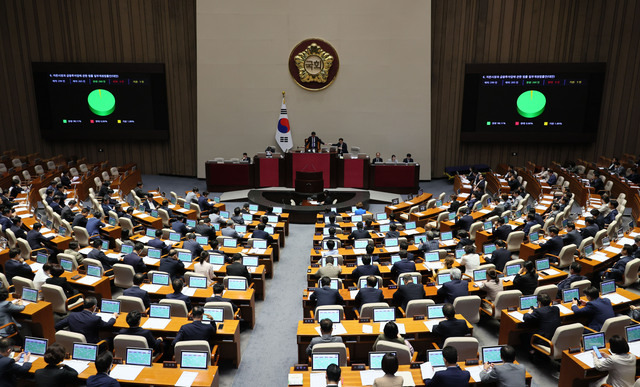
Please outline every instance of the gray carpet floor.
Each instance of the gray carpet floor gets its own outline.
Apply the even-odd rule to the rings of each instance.
[[[302,318],[302,306],[301,299],[302,291],[306,286],[306,270],[309,263],[308,252],[312,245],[313,225],[302,225],[290,224],[290,233],[286,240],[286,247],[281,250],[280,260],[275,266],[273,279],[267,281],[265,300],[256,304],[256,329],[244,331],[241,335],[242,360],[238,369],[222,367],[220,371],[220,386],[225,387],[229,386],[240,387],[253,385],[266,386],[286,386],[288,370],[297,360],[296,332],[298,323]],[[169,176],[143,175],[143,182],[146,190],[159,188],[164,192],[174,191],[180,196],[184,196],[184,192],[195,186],[202,192],[207,188],[204,180]],[[526,351],[522,348],[518,348],[518,361],[524,364],[533,377],[533,386],[558,386],[558,381],[552,377],[552,368],[548,363],[534,364],[528,358]],[[474,325],[474,335],[479,341],[481,346],[497,345],[499,325],[497,321],[483,320]],[[453,191],[453,186],[443,179],[419,183],[422,189],[435,195],[445,192],[449,196]],[[384,210],[384,204],[372,204],[368,210],[379,213]],[[226,202],[228,210],[244,202]],[[212,193],[211,197],[221,193]]]

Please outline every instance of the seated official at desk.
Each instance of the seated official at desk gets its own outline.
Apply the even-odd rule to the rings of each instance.
[[[562,238],[558,235],[559,229],[555,226],[550,226],[547,230],[551,238],[544,243],[540,244],[539,247],[538,253],[543,254],[549,254],[548,259],[549,257],[550,262],[559,262],[557,257],[564,246]]]
[[[359,278],[363,276],[381,276],[381,274],[378,265],[371,265],[372,258],[369,254],[361,257],[362,265],[358,266],[353,270],[352,275],[352,279],[357,282]]]
[[[172,280],[183,275],[185,271],[185,267],[183,262],[178,259],[177,250],[171,249],[166,256],[160,259],[158,270],[169,274]]]
[[[621,253],[621,257],[616,261],[612,267],[608,269],[603,272],[598,273],[593,279],[599,280],[600,278],[605,279],[612,279],[616,281],[622,281],[627,264],[634,259],[634,245],[625,244],[622,249]]]
[[[123,294],[125,296],[138,298],[142,300],[145,308],[150,308],[150,300],[148,292],[140,287],[143,283],[145,278],[146,278],[146,274],[142,273],[136,273],[132,279],[133,284],[130,288],[124,289]]]
[[[316,132],[312,131],[310,136],[305,140],[305,149],[308,151],[314,151],[316,152],[320,150],[320,146],[325,144],[320,138],[316,136]]]
[[[185,217],[180,215],[179,215],[174,222],[171,223],[171,227],[173,230],[181,235],[181,237],[185,237],[188,232],[193,232],[193,230],[187,227],[185,223]]]
[[[12,386],[16,386],[16,378],[19,377],[26,376],[31,368],[32,364],[30,360],[30,354],[24,353],[25,359],[22,365],[17,364],[14,359],[10,356],[13,344],[11,338],[2,338],[0,341],[0,376],[3,386],[11,387]]]
[[[455,300],[458,296],[465,296],[469,295],[468,284],[467,280],[461,280],[462,272],[457,268],[452,268],[450,274],[451,281],[444,283],[441,288],[437,290],[437,295],[442,298],[444,298],[444,302],[447,303],[453,304]]]
[[[422,284],[413,283],[413,277],[405,277],[404,279],[405,283],[403,285],[399,285],[396,291],[393,295],[393,300],[395,304],[402,307],[402,309],[406,311],[406,308],[409,301],[416,300],[424,299],[426,297],[424,288]]]
[[[348,237],[349,240],[366,239],[372,238],[371,237],[368,231],[364,230],[364,226],[363,222],[359,221],[356,225],[356,229],[352,231],[350,235]]]
[[[595,331],[600,331],[604,323],[607,319],[615,316],[611,302],[609,299],[601,298],[598,289],[592,286],[585,289],[584,292],[588,302],[581,301],[580,304],[585,306],[579,309],[577,300],[572,300],[572,310],[577,318],[584,317],[588,319],[587,327],[592,329]]]
[[[210,286],[215,276],[213,265],[209,262],[210,254],[206,251],[202,251],[196,260],[193,267],[196,274],[200,274],[207,278],[207,286]]]
[[[516,275],[513,280],[513,284],[515,289],[520,290],[523,295],[532,295],[537,287],[538,285],[538,274],[536,270],[534,262],[528,260],[521,269]]]
[[[333,323],[330,319],[326,318],[321,320],[319,324],[320,328],[321,336],[312,338],[312,339],[306,350],[307,355],[311,357],[313,347],[317,344],[334,343],[342,343],[343,341],[340,336],[332,336]]]
[[[101,317],[95,314],[97,310],[97,301],[95,297],[86,297],[84,301],[84,309],[80,312],[71,313],[65,318],[59,321],[55,325],[55,329],[58,330],[63,329],[68,327],[71,332],[80,333],[84,335],[88,343],[96,343],[100,341],[99,334],[100,329],[105,328],[111,328],[114,324],[119,314],[115,312],[112,317],[108,322],[104,322]]]
[[[421,241],[418,247],[418,250],[424,253],[424,252],[435,251],[439,249],[439,243],[435,238],[435,233],[431,231],[427,231],[426,234],[427,239],[424,243]]]
[[[23,228],[22,227],[23,223],[22,220],[23,219],[18,216],[15,217],[11,219],[12,223],[12,225],[10,229],[14,234],[15,238],[21,238],[27,240],[27,234]]]
[[[196,237],[195,233],[191,232],[187,233],[185,241],[183,241],[183,246],[182,248],[190,251],[192,255],[192,259],[198,257],[203,250],[202,246],[196,241]]]
[[[459,240],[458,244],[455,246],[455,250],[459,249],[463,249],[467,246],[471,246],[475,243],[470,239],[470,235],[468,231],[464,230],[459,230],[457,234],[457,237]]]
[[[198,204],[202,212],[209,212],[213,207],[213,205],[209,203],[208,197],[209,193],[208,191],[203,191],[198,199]]]
[[[18,300],[14,303],[6,300],[9,298],[9,293],[7,289],[2,287],[0,290],[0,327],[13,322],[20,330],[21,325],[17,323],[13,317],[13,315],[21,312],[26,308],[23,304],[22,300]],[[7,336],[15,332],[15,326],[11,325],[4,328],[0,329],[0,335]]]
[[[407,153],[405,158],[403,159],[403,163],[413,163],[414,161],[414,159],[413,159],[411,154],[409,153]]]
[[[582,265],[578,262],[575,261],[570,264],[569,269],[570,275],[566,278],[557,284],[558,289],[557,298],[561,298],[562,294],[562,291],[570,288],[572,283],[578,281],[585,280],[588,278],[579,274],[582,269]]]
[[[332,363],[327,367],[326,374],[326,384],[325,382],[326,387],[339,387],[341,382],[341,368],[337,365]]]
[[[241,235],[236,232],[235,227],[235,223],[231,220],[227,220],[226,225],[226,227],[222,228],[221,233],[222,236],[228,237],[232,238],[237,239],[241,238]]]
[[[242,216],[240,207],[235,207],[233,211],[233,214],[230,219],[231,220],[236,224],[240,224],[241,225],[245,224],[244,219]]]
[[[104,270],[105,271],[111,270],[113,265],[119,262],[118,258],[113,258],[107,257],[105,253],[101,249],[102,242],[100,239],[96,239],[91,242],[91,246],[94,248],[87,254],[87,258],[96,259],[101,262]]]
[[[502,280],[498,276],[496,269],[490,268],[486,271],[487,280],[481,283],[479,288],[486,292],[485,299],[492,302],[496,299],[498,293],[504,291],[504,286]]]
[[[198,197],[199,188],[197,187],[193,187],[191,192],[188,192],[185,197],[185,202],[188,203],[197,203]]]
[[[561,325],[560,312],[559,307],[551,305],[552,300],[547,293],[539,293],[537,296],[538,308],[534,309],[531,309],[525,313],[523,318],[525,323],[529,325],[537,328],[535,333],[548,339],[551,340],[557,328]],[[529,350],[531,355],[535,352],[531,349]],[[526,341],[527,346],[530,342],[530,339]]]
[[[267,246],[271,245],[274,241],[273,237],[268,233],[265,231],[266,225],[263,223],[259,223],[256,227],[251,236],[251,238],[258,239],[262,239],[267,241]]]
[[[398,163],[398,162],[397,158],[395,154],[392,154],[391,158],[387,160],[387,163],[391,163],[395,164]]]
[[[92,218],[87,219],[86,230],[90,237],[98,236],[101,228],[106,226],[104,222],[102,221],[104,217],[101,212],[95,212]]]
[[[636,369],[636,356],[629,352],[629,346],[626,340],[618,335],[614,335],[609,340],[609,348],[610,354],[605,351],[600,351],[602,358],[598,358],[594,351],[593,356],[595,369],[599,371],[608,371],[608,375],[596,382],[592,383],[592,386],[600,386],[606,383],[614,387],[621,386],[634,386]]]
[[[483,369],[480,373],[480,378],[483,383],[496,383],[500,386],[519,387],[526,387],[526,370],[522,364],[514,364],[516,353],[515,349],[509,345],[501,347],[500,353],[503,363],[501,364],[495,365],[491,363],[484,363]]]
[[[23,277],[29,279],[33,279],[34,275],[32,271],[30,266],[26,263],[24,261],[20,254],[20,249],[16,248],[11,248],[9,251],[9,260],[4,264],[5,274],[6,278],[10,285],[13,284],[12,279],[16,276]]]
[[[398,361],[396,354],[392,352],[387,352],[383,357],[381,363],[381,367],[384,375],[375,379],[372,387],[402,387],[405,379],[401,376],[396,376],[395,374],[398,370],[399,366]]]
[[[320,281],[321,287],[317,288],[313,292],[309,297],[310,302],[315,302],[316,306],[331,305],[344,305],[344,300],[339,291],[330,287],[331,283],[331,277],[322,277]]]
[[[394,224],[390,224],[389,230],[385,235],[385,239],[392,238],[399,238],[400,236],[399,230],[398,232],[397,230],[397,226],[394,222]]]
[[[375,351],[377,345],[379,341],[387,341],[405,345],[407,346],[410,352],[411,356],[413,356],[414,350],[410,343],[406,340],[399,334],[399,330],[397,325],[394,321],[390,321],[385,324],[382,334],[381,332],[372,346]]]
[[[510,226],[505,223],[505,219],[503,217],[499,217],[494,226],[492,230],[492,234],[495,239],[498,240],[506,240],[508,236],[512,231],[512,230],[511,226]]]
[[[449,303],[445,303],[442,308],[445,319],[433,327],[433,332],[441,337],[443,342],[450,337],[462,337],[470,334],[470,330],[465,319],[457,319],[455,316],[455,309],[453,305]]]
[[[594,237],[594,239],[596,234],[600,229],[599,227],[596,223],[594,218],[590,216],[586,218],[585,219],[585,224],[586,226],[580,230],[581,235],[583,239],[585,239],[589,237]]]
[[[366,278],[367,285],[359,290],[355,297],[355,307],[359,310],[361,309],[362,305],[370,303],[384,302],[384,297],[381,289],[377,289],[375,288],[378,283],[378,280],[375,276],[371,275]]]
[[[336,147],[337,147],[337,153],[340,155],[342,155],[350,152],[348,148],[347,143],[344,142],[343,138],[339,138],[338,142],[330,145]]]
[[[461,258],[460,265],[465,267],[465,274],[473,278],[473,271],[479,268],[480,264],[480,256],[476,252],[476,248],[472,245],[468,245],[464,247],[465,254]]]
[[[213,207],[209,216],[209,219],[210,217],[212,223],[217,224],[215,223],[222,224],[226,224],[226,223],[228,219],[227,219],[220,215],[220,209],[217,207]]]
[[[50,255],[53,251],[47,247],[47,243],[55,237],[53,236],[48,238],[43,236],[40,230],[43,226],[39,223],[34,223],[31,229],[27,234],[27,241],[31,249],[35,250],[43,248],[47,249],[47,250]]]
[[[83,259],[84,261],[84,256],[79,252],[80,248],[80,246],[78,242],[74,240],[73,240],[69,242],[69,246],[68,248],[64,250],[64,254],[67,254],[73,256],[76,260],[78,266],[82,265]]]
[[[144,249],[144,244],[139,242],[135,242],[134,247],[134,251],[128,254],[123,257],[122,263],[130,266],[134,269],[136,273],[143,273],[148,271],[147,267],[140,255]]]
[[[168,299],[180,300],[185,302],[187,310],[189,311],[193,308],[189,297],[182,293],[182,289],[184,288],[184,282],[182,278],[175,278],[172,282],[173,293],[167,294],[166,297]]]
[[[415,262],[408,260],[407,255],[407,250],[400,250],[398,254],[401,259],[393,264],[390,271],[393,278],[397,278],[400,274],[411,272],[417,272]]]
[[[374,164],[379,163],[383,163],[384,161],[382,157],[381,156],[380,152],[376,152],[375,157],[373,158],[371,163]]]
[[[204,313],[204,308],[201,306],[195,306],[191,314],[194,322],[188,324],[182,325],[172,344],[174,345],[180,341],[199,340],[205,340],[209,342],[210,348],[213,348],[216,338],[216,334],[217,324],[203,323],[202,320]]]
[[[328,241],[332,240],[335,242],[340,240],[339,238],[335,236],[337,229],[338,228],[331,226],[333,227],[329,227],[328,232],[329,232],[328,236],[323,237],[323,241]],[[331,251],[333,248],[332,246]]]
[[[95,362],[96,374],[89,377],[86,386],[89,387],[120,387],[119,382],[115,379],[109,376],[109,372],[111,368],[113,360],[113,356],[110,351],[105,351],[98,355]]]
[[[78,373],[76,370],[65,364],[60,364],[65,358],[65,349],[60,343],[53,343],[48,346],[42,359],[48,364],[43,368],[35,371],[35,381],[37,386],[55,386],[78,385]]]
[[[571,244],[578,246],[580,246],[583,238],[579,231],[576,230],[574,222],[568,221],[566,225],[566,234],[562,238],[564,246]]]
[[[449,386],[464,387],[469,385],[469,381],[471,376],[469,371],[463,370],[457,365],[458,357],[457,349],[451,346],[447,346],[442,349],[442,355],[447,369],[435,372],[432,379],[424,379],[425,387],[434,387]]]
[[[65,271],[60,264],[52,264],[50,271],[51,277],[46,279],[45,283],[52,285],[60,286],[64,292],[66,297],[68,298],[78,294],[78,290],[73,287],[67,280],[67,278],[61,276]]]
[[[143,337],[147,340],[148,348],[152,348],[154,351],[154,353],[159,353],[163,339],[164,338],[160,337],[156,339],[150,331],[140,327],[141,314],[138,310],[133,310],[126,315],[126,321],[130,328],[123,328],[117,333],[120,334],[131,335]]]
[[[248,270],[246,266],[243,265],[242,260],[242,254],[238,253],[235,253],[232,258],[232,263],[226,267],[226,271],[228,276],[236,276],[245,277],[250,285],[252,281],[251,275]]]
[[[325,262],[324,266],[319,268],[315,274],[316,278],[328,277],[333,278],[338,278],[342,270],[341,266],[334,266],[334,256],[327,256],[323,258]],[[328,245],[329,244],[334,241],[329,241]]]
[[[213,302],[228,302],[232,307],[234,314],[238,310],[238,306],[230,299],[223,297],[224,291],[224,285],[220,283],[215,283],[213,286],[213,296],[206,299],[204,303]]]

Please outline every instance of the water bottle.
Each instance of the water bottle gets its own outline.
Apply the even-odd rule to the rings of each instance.
[[[7,247],[8,242],[6,238],[4,237],[0,237],[0,246],[2,250],[6,249]]]

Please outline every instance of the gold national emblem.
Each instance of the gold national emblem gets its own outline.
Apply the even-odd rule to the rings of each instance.
[[[292,77],[299,86],[307,90],[314,91],[322,90],[331,85],[337,75],[339,67],[339,62],[337,53],[331,44],[320,39],[306,39],[296,45],[290,53],[289,62],[289,70]]]

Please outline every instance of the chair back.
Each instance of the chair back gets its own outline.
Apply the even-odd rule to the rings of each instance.
[[[181,360],[181,355],[183,351],[206,351],[209,355],[207,358],[207,365],[210,366],[211,364],[211,349],[208,342],[205,340],[188,340],[186,341],[181,341],[177,343],[174,348],[174,353],[175,359],[179,364]]]
[[[522,259],[513,259],[506,262],[505,267],[506,267],[510,265],[518,264],[522,267],[524,265],[525,261]]]
[[[212,302],[208,302],[203,306],[206,308],[223,308],[223,318],[226,320],[233,320],[235,316],[234,317],[233,307],[231,303],[229,302],[224,302],[216,301],[218,302],[210,301]]]
[[[347,354],[346,345],[343,343],[319,343],[314,345],[312,349],[312,353],[339,353],[339,358],[340,366],[343,367],[347,366]]]
[[[411,354],[409,348],[404,344],[402,344],[385,340],[379,340],[374,349],[374,351],[396,352],[398,360],[398,364],[402,365],[406,365],[411,363]]]
[[[15,236],[15,235],[11,229],[7,228],[5,231],[5,235],[8,243],[8,246],[11,248],[15,248],[17,244],[17,240]]]
[[[483,226],[483,223],[479,221],[471,224],[469,231],[470,239],[475,242],[477,230],[478,231],[481,231]]]
[[[186,304],[183,300],[169,299],[163,299],[158,303],[163,304],[170,305],[171,309],[170,313],[172,317],[188,317],[188,312]]]
[[[375,302],[373,303],[367,303],[362,305],[360,313],[360,318],[369,318],[373,319],[373,310],[377,308],[387,308],[389,307],[388,303],[384,302]]]
[[[4,273],[0,273],[0,282],[5,289],[9,289],[10,285]]]
[[[123,231],[127,231],[131,234],[132,233],[134,228],[133,224],[130,219],[124,217],[120,217],[118,220],[118,224],[120,225]]]
[[[556,299],[557,297],[558,289],[557,285],[553,284],[548,284],[550,285],[539,286],[535,289],[533,295],[543,294],[547,294],[550,298],[552,300]]]
[[[360,276],[358,280],[356,286],[357,284],[358,289],[360,289],[360,285],[362,281],[367,279],[368,276]],[[380,276],[375,276],[378,281],[378,288],[382,288],[383,284],[383,278]]]
[[[163,225],[163,226],[170,227],[170,218],[167,211],[163,209],[160,208],[156,211],[158,211],[158,215],[162,221]]]
[[[60,314],[66,314],[68,311],[66,306],[66,302],[67,298],[61,286],[44,283],[46,284],[42,284],[41,290],[44,301],[51,303],[54,312]]]
[[[129,288],[133,286],[133,279],[135,275],[135,271],[131,265],[125,264],[117,263],[113,265],[114,279],[114,286],[125,289]]]
[[[101,261],[98,260],[93,258],[85,258],[83,261],[83,265],[85,268],[89,265],[99,266],[102,270],[104,273],[104,268]]]
[[[20,250],[20,255],[23,259],[28,260],[30,259],[31,254],[32,250],[29,244],[26,240],[21,238],[17,238],[17,243],[18,247]]]
[[[407,307],[405,313],[407,318],[411,318],[416,315],[421,315],[426,316],[427,312],[427,305],[435,305],[434,300],[430,299],[419,299],[417,300],[412,300],[408,302]]]
[[[604,229],[597,232],[594,238],[594,251],[601,248],[603,244],[603,239],[606,235],[607,231],[608,230]]]
[[[626,263],[624,274],[623,281],[621,285],[625,287],[633,285],[638,282],[638,274],[640,267],[640,258],[636,258]]]
[[[122,334],[119,334],[114,337],[113,345],[114,343],[114,356],[122,359],[126,359],[126,350],[128,347],[133,348],[149,348],[147,340],[142,336]]]
[[[470,359],[478,359],[479,357],[478,353],[479,345],[478,339],[474,337],[449,337],[444,341],[443,347],[447,346],[451,346],[457,349],[459,362]]]
[[[579,294],[582,295],[584,290],[592,285],[590,280],[586,279],[585,280],[575,281],[571,283],[570,287],[571,289],[576,288],[580,289],[579,290]]]
[[[85,247],[89,246],[89,235],[85,227],[76,226],[72,228],[74,233],[75,238],[80,245],[81,247]]]
[[[117,298],[120,302],[120,309],[122,313],[128,313],[135,310],[139,311],[141,313],[145,313],[146,310],[142,299],[138,297],[126,296],[122,295]]]
[[[24,287],[35,289],[34,282],[30,279],[19,276],[15,276],[12,278],[12,282],[14,286],[14,293],[19,297],[23,296],[22,295],[22,291]]]
[[[529,234],[534,233],[539,233],[542,228],[542,226],[538,224],[537,224],[533,226],[532,226],[529,231]]]
[[[615,335],[622,337],[626,337],[625,327],[631,325],[631,317],[624,315],[620,315],[622,316],[617,316],[606,319],[600,331],[605,333],[605,342],[608,342],[611,337]]]
[[[480,314],[481,298],[476,295],[471,295],[469,296],[459,296],[455,299],[453,304],[455,311],[463,316],[468,322],[473,323],[477,323],[480,319]]]
[[[340,320],[344,319],[344,310],[343,306],[339,305],[325,305],[321,306],[317,306],[314,311],[314,315],[316,320],[318,320],[318,311],[323,310],[332,310],[339,309],[340,311]]]
[[[522,296],[521,291],[517,290],[505,290],[507,291],[498,292],[496,298],[494,302],[495,307],[495,311],[493,315],[493,319],[500,320],[501,315],[501,311],[510,307],[517,307],[519,304],[520,296]]]
[[[582,335],[585,327],[579,323],[574,323],[567,325],[559,326],[556,330],[551,340],[553,344],[553,349],[551,352],[551,358],[556,360],[561,359],[562,351],[566,350],[573,347],[580,347],[581,345]]]
[[[60,330],[55,333],[55,342],[63,346],[65,350],[65,352],[71,354],[73,350],[73,343],[87,343],[85,336],[83,334],[64,330]]]
[[[101,175],[102,176],[102,180],[104,181],[108,181],[110,180],[110,176],[108,172],[107,171],[103,171]]]
[[[579,252],[584,255],[584,251],[585,247],[593,243],[594,242],[594,238],[592,237],[587,237],[582,240],[578,248]]]
[[[521,245],[524,239],[525,235],[523,231],[512,231],[508,236],[506,242],[508,251],[514,252],[519,251]]]
[[[577,246],[574,244],[570,244],[563,247],[559,254],[558,268],[560,269],[568,267],[574,260],[574,255],[577,250]]]
[[[544,223],[542,230],[546,233],[548,233],[548,229],[553,225],[554,225],[555,219],[551,217],[549,217]]]

